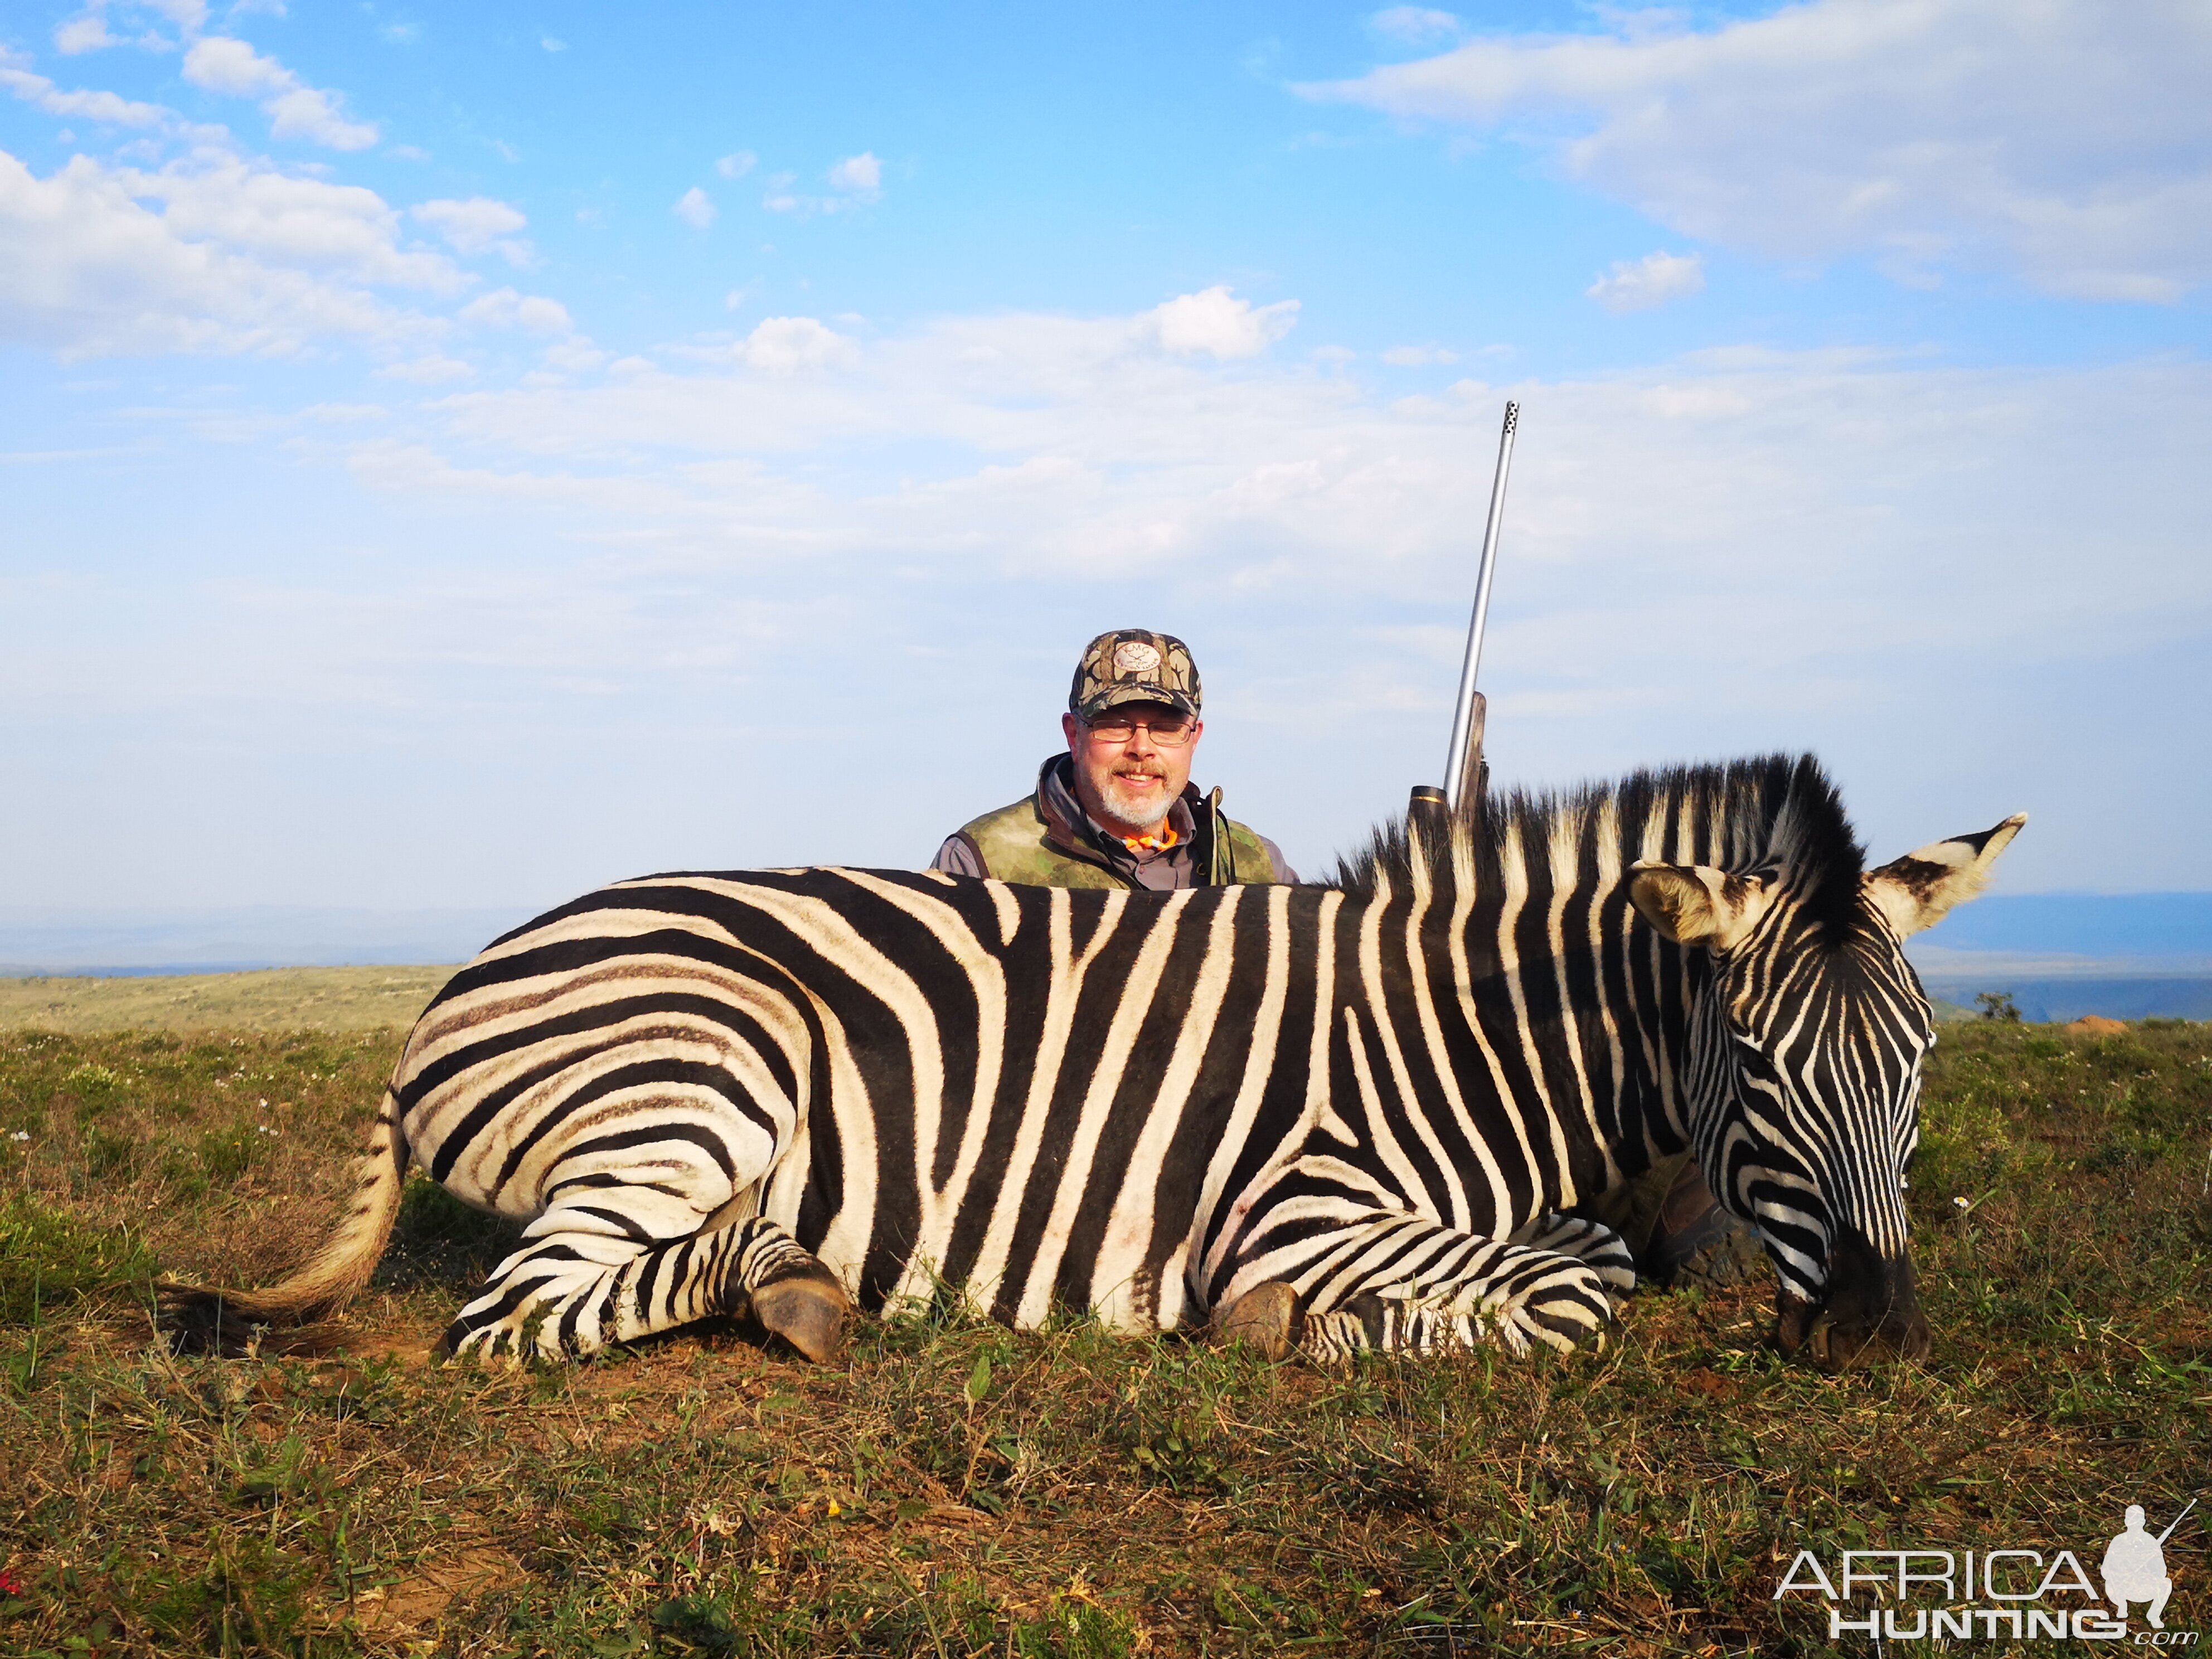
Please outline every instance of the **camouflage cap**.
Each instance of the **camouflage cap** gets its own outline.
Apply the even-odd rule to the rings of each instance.
[[[1166,703],[1196,719],[1202,705],[1200,677],[1185,643],[1171,635],[1143,629],[1122,629],[1100,635],[1087,647],[1075,672],[1070,690],[1069,708],[1079,719],[1088,720],[1118,704],[1147,702]]]

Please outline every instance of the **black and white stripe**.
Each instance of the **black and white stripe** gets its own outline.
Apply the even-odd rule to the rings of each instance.
[[[447,1334],[455,1350],[579,1352],[745,1304],[782,1277],[826,1271],[864,1307],[957,1291],[999,1320],[1029,1327],[1067,1307],[1135,1331],[1194,1326],[1264,1284],[1294,1288],[1310,1350],[1572,1342],[1600,1328],[1633,1276],[1617,1238],[1566,1213],[1693,1138],[1726,1202],[1758,1222],[1786,1279],[1817,1298],[1832,1238],[1844,1225],[1896,1250],[1927,1006],[1863,878],[1833,793],[1809,759],[1640,775],[1566,800],[1516,798],[1496,805],[1486,838],[1460,827],[1389,831],[1334,884],[1138,892],[1027,888],[930,874],[828,869],[654,876],[592,893],[497,941],[444,988],[408,1041],[356,1218],[295,1286],[230,1300],[242,1317],[292,1314],[365,1274],[382,1242],[408,1155],[462,1200],[526,1223],[525,1240]],[[1754,931],[1728,951],[1680,944],[1640,921],[1630,890],[1647,861],[1737,872],[1771,897]]]

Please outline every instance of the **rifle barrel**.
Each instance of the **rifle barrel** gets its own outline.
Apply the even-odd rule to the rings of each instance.
[[[1455,815],[1460,810],[1469,745],[1472,740],[1477,679],[1518,412],[1517,402],[1509,401],[1505,408],[1497,466],[1480,562],[1477,588],[1457,697],[1445,773],[1449,808]]]
[[[2192,1498],[2181,1511],[2163,1532],[2157,1535],[2156,1542],[2161,1546],[2179,1525],[2182,1519],[2196,1506],[2197,1499]]]

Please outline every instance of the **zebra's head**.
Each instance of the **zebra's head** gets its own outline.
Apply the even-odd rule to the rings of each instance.
[[[1724,1207],[1757,1231],[1778,1273],[1778,1339],[1786,1352],[1804,1350],[1831,1370],[1886,1357],[1920,1358],[1929,1348],[1929,1328],[1918,1304],[1907,1237],[1905,1176],[1917,1145],[1922,1063],[1935,1041],[1931,1009],[1901,944],[1981,889],[1990,866],[2026,821],[2023,814],[1983,833],[1936,842],[1872,872],[1827,870],[1808,866],[1783,824],[1769,863],[1747,872],[1649,861],[1636,867],[1628,895],[1638,913],[1690,954],[1693,991],[1684,1086],[1688,1127],[1709,1186]]]

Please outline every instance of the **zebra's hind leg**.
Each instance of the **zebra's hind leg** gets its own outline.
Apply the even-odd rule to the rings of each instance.
[[[1281,1246],[1270,1250],[1262,1228],[1224,1297],[1225,1327],[1271,1285],[1282,1285],[1295,1294],[1291,1340],[1310,1356],[1333,1359],[1358,1350],[1424,1352],[1492,1341],[1518,1357],[1540,1344],[1563,1351],[1603,1334],[1612,1320],[1614,1297],[1633,1286],[1633,1269],[1617,1237],[1597,1224],[1558,1216],[1541,1217],[1509,1240],[1479,1238],[1404,1212],[1383,1212],[1311,1231],[1286,1212]]]
[[[740,1316],[749,1310],[814,1360],[830,1358],[842,1344],[852,1305],[842,1286],[823,1264],[775,1222],[757,1217],[665,1241],[641,1240],[612,1223],[603,1207],[580,1216],[550,1211],[530,1230],[539,1237],[504,1262],[447,1330],[443,1345],[452,1355],[507,1358],[518,1363],[588,1354],[611,1342],[633,1340],[717,1314]]]

